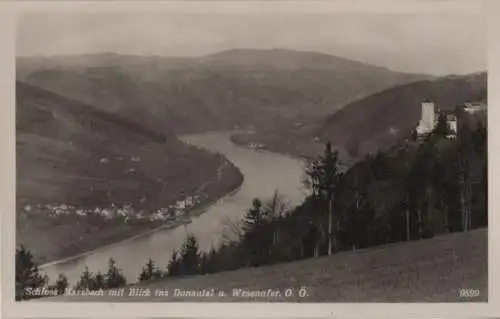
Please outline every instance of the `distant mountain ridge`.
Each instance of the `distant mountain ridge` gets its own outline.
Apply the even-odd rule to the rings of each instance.
[[[366,68],[367,64],[360,62],[327,54],[311,51],[301,51],[282,49],[258,50],[260,49],[232,49],[204,56],[199,59],[202,62],[216,62],[241,65],[263,65],[280,68],[301,68],[336,69],[349,68],[353,70],[362,70],[362,68]],[[381,70],[390,71],[389,69],[383,67],[371,66],[373,69],[377,68]]]
[[[161,63],[165,65],[200,64],[209,64],[214,62],[237,65],[263,65],[281,68],[300,68],[304,67],[313,68],[326,68],[337,69],[348,66],[353,69],[367,67],[393,72],[386,67],[376,66],[338,56],[312,51],[302,51],[287,49],[250,49],[236,48],[196,57],[175,57],[155,55],[126,55],[109,52],[77,55],[35,56],[20,57],[16,59],[18,63],[18,78],[22,79],[29,73],[41,68],[68,67],[86,67],[131,65],[149,63]],[[429,77],[430,75],[421,74],[422,76]]]
[[[174,58],[135,56],[122,56],[113,54],[44,58],[18,58],[18,77],[33,85],[52,91],[60,95],[133,119],[158,130],[164,128],[178,133],[223,129],[246,126],[273,127],[282,122],[297,121],[315,121],[332,113],[347,103],[395,85],[431,78],[427,75],[397,73],[383,68],[320,53],[277,49],[271,50],[234,49],[196,58]]]

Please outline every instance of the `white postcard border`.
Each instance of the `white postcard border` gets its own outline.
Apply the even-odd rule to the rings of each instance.
[[[186,13],[264,13],[268,12],[299,13],[353,12],[376,13],[452,12],[483,13],[489,20],[489,47],[488,92],[489,150],[489,229],[498,227],[498,200],[494,191],[499,189],[500,164],[500,128],[495,125],[500,116],[500,94],[497,90],[500,86],[500,44],[497,33],[500,29],[500,1],[400,1],[366,1],[158,1],[145,2],[91,1],[58,2],[32,1],[0,3],[0,95],[2,108],[0,137],[3,153],[0,157],[0,182],[2,186],[0,207],[2,214],[2,263],[2,315],[11,318],[83,318],[90,317],[143,318],[160,317],[207,318],[211,317],[226,318],[278,318],[359,317],[408,318],[427,317],[452,318],[489,317],[499,315],[500,295],[494,283],[500,283],[498,256],[492,247],[499,247],[500,235],[496,232],[489,231],[489,302],[484,304],[396,303],[392,304],[328,303],[302,304],[238,303],[86,303],[13,302],[14,282],[15,218],[15,140],[15,38],[16,14],[22,11],[94,12],[98,10],[107,12],[144,11]]]

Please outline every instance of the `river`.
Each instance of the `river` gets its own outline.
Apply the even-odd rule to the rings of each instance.
[[[61,272],[66,275],[71,285],[75,285],[86,265],[92,273],[99,271],[106,273],[110,257],[114,259],[129,283],[136,282],[142,269],[150,257],[164,270],[174,249],[180,248],[188,234],[195,235],[199,242],[200,250],[207,251],[213,245],[217,245],[220,241],[228,222],[241,220],[242,215],[250,206],[254,198],[268,199],[276,190],[283,194],[290,205],[298,205],[307,194],[302,185],[304,166],[302,161],[283,155],[255,150],[237,146],[230,141],[231,132],[210,132],[201,134],[186,135],[179,137],[185,142],[225,156],[240,169],[244,176],[244,181],[238,190],[206,208],[204,213],[192,219],[191,223],[171,229],[164,229],[139,237],[102,248],[82,256],[57,263],[53,263],[40,267],[43,273],[47,274],[53,283]]]

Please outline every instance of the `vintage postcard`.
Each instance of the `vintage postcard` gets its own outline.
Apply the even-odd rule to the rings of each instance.
[[[492,62],[496,4],[486,1],[283,1],[47,2],[1,3],[6,29],[2,31],[2,70],[4,149],[2,276],[3,315],[9,318],[32,317],[250,317],[407,317],[411,316],[474,317],[495,315],[494,255],[489,253],[494,241],[491,229],[495,198],[491,116],[495,116]]]

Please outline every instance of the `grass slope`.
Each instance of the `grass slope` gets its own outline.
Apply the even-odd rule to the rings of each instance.
[[[250,268],[215,274],[137,284],[126,288],[149,288],[152,292],[152,297],[74,297],[64,296],[42,300],[47,301],[99,301],[128,302],[197,301],[225,301],[238,302],[259,301],[263,302],[276,301],[299,302],[461,302],[486,302],[488,296],[487,229],[481,229],[463,233],[456,233],[413,242],[392,244],[353,252],[344,252],[320,258],[256,268]],[[295,297],[269,298],[265,297],[247,298],[232,296],[232,289],[246,289],[252,291],[274,289],[284,291],[288,288],[295,288]],[[191,290],[212,288],[222,289],[228,294],[224,297],[173,297],[174,289]],[[459,290],[463,288],[479,289],[480,295],[475,298],[459,298]],[[170,296],[154,297],[154,289],[170,290]],[[298,292],[301,287],[307,288],[307,296],[303,298],[298,297]]]
[[[430,77],[424,75],[396,73],[386,69],[319,53],[287,50],[260,50],[236,49],[198,58],[175,59],[156,57],[134,57],[109,54],[74,57],[58,57],[43,59],[19,59],[18,64],[18,76],[30,83],[82,102],[141,121],[154,128],[167,128],[176,132],[185,132],[232,128],[238,126],[274,127],[279,123],[295,120],[308,121],[325,117],[349,102],[367,95],[398,84],[410,82]]]
[[[16,88],[17,110],[16,146],[17,184],[17,244],[23,243],[38,256],[42,256],[49,260],[98,246],[155,225],[122,225],[112,221],[82,221],[73,216],[71,220],[50,220],[35,209],[40,204],[68,204],[80,207],[108,207],[112,203],[120,205],[131,204],[139,208],[150,210],[166,207],[187,195],[193,195],[198,187],[205,182],[217,180],[217,169],[223,166],[225,175],[218,183],[208,183],[206,188],[198,192],[206,199],[220,196],[237,186],[241,178],[239,171],[221,156],[213,155],[184,144],[171,134],[157,132],[127,120],[26,84],[17,81]],[[33,208],[28,212],[23,209],[29,203]]]

